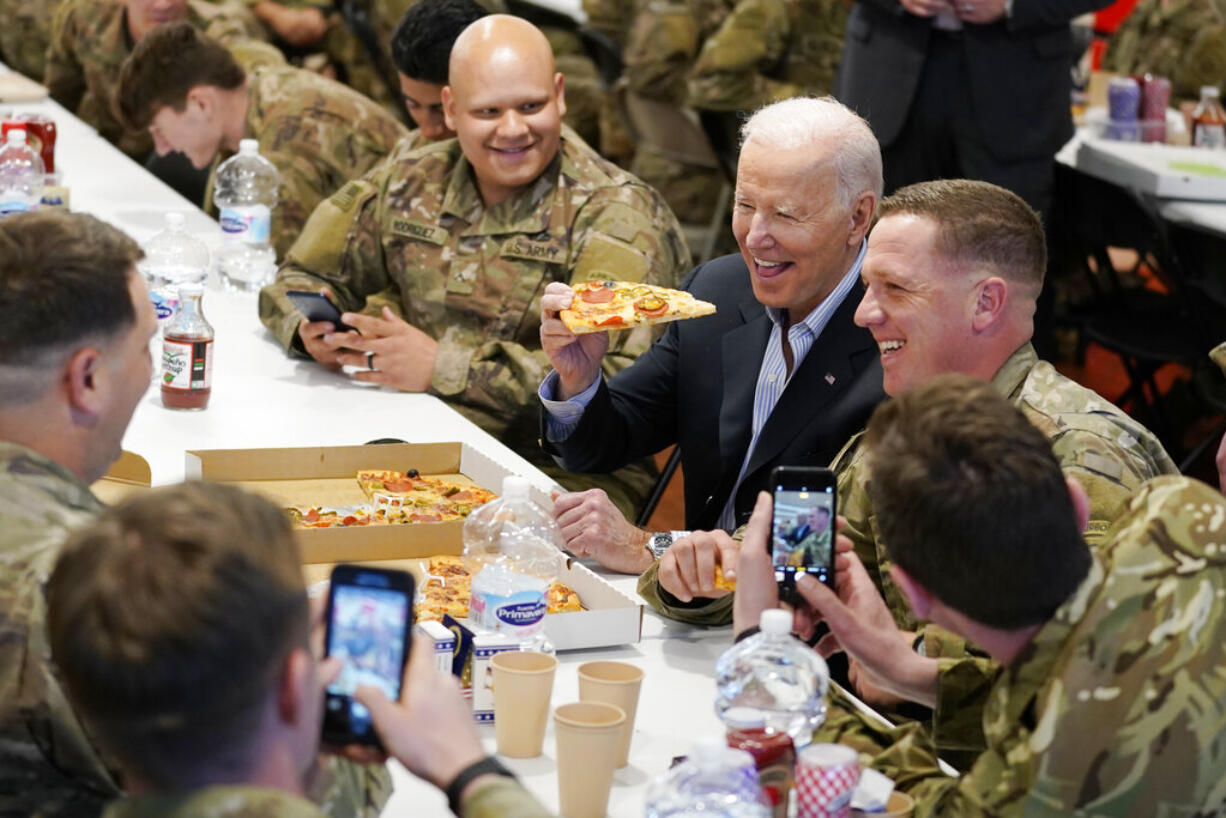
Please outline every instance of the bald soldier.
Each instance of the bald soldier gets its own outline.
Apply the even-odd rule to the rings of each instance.
[[[688,252],[673,214],[655,191],[601,158],[560,123],[566,109],[562,75],[556,72],[548,41],[534,26],[513,16],[493,15],[471,24],[456,41],[451,54],[450,83],[443,91],[444,118],[458,139],[392,155],[385,163],[319,205],[280,269],[276,282],[261,291],[260,316],[286,350],[307,355],[327,367],[360,366],[356,379],[407,391],[437,394],[471,420],[553,474],[561,473],[538,449],[534,392],[549,367],[538,340],[540,294],[548,282],[615,278],[673,287],[688,264]],[[290,289],[318,290],[327,287],[355,331],[339,332],[328,322],[307,323],[283,294]],[[652,478],[645,468],[634,467],[600,483],[630,510],[640,502]],[[651,331],[642,328],[622,334],[607,362],[613,371],[624,367],[650,344]]]
[[[143,38],[123,65],[116,94],[116,108],[129,128],[150,131],[160,156],[172,151],[182,152],[198,170],[208,167],[222,153],[232,155],[245,137],[258,140],[261,154],[279,171],[278,200],[271,223],[271,239],[279,258],[284,256],[317,205],[351,179],[364,174],[387,155],[407,131],[389,112],[355,91],[312,72],[288,66],[264,66],[247,73],[224,46],[183,21],[158,28]],[[211,209],[212,183],[207,188],[206,210]]]
[[[246,67],[284,61],[277,49],[251,38],[259,31],[252,16],[237,0],[213,3],[202,0],[62,0],[53,22],[51,44],[47,53],[44,82],[55,100],[98,131],[99,135],[133,158],[143,161],[154,148],[148,132],[123,128],[112,109],[113,96],[122,63],[142,37],[159,25],[185,20],[233,50]]]

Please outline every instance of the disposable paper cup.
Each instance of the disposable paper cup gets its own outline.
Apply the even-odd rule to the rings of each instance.
[[[559,706],[554,712],[559,790],[560,813],[565,818],[604,818],[619,750],[620,731],[627,717],[621,708],[601,702],[580,702]]]
[[[637,708],[644,672],[641,668],[627,663],[611,661],[596,661],[583,664],[578,668],[579,684],[579,699],[584,702],[601,702],[617,706],[625,712],[626,720],[622,728],[617,767],[624,767],[628,762],[629,750],[634,729]]]
[[[797,799],[797,818],[849,818],[851,811],[850,802],[860,774],[858,755],[853,748],[837,744],[812,744],[798,752],[796,763],[795,788]]]
[[[496,654],[491,658],[497,751],[504,756],[515,758],[529,758],[541,755],[557,661],[556,657],[536,652],[505,651]]]
[[[876,814],[875,818],[911,818],[915,804],[914,799],[910,796],[896,790],[891,793],[884,812]]]

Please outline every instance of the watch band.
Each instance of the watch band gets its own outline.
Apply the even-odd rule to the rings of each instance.
[[[475,779],[484,775],[492,774],[515,779],[515,775],[493,756],[487,756],[463,769],[444,789],[448,802],[449,809],[456,815],[460,815],[461,806],[460,799],[465,788]]]
[[[648,550],[652,552],[654,558],[658,561],[673,543],[689,535],[692,532],[681,530],[674,530],[667,532],[657,532],[651,535],[647,543]]]

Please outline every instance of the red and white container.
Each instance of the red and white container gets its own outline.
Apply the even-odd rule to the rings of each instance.
[[[858,753],[852,748],[837,744],[812,744],[797,753],[795,776],[795,786],[797,809],[797,818],[849,818],[851,814],[851,799],[859,779],[860,771]]]

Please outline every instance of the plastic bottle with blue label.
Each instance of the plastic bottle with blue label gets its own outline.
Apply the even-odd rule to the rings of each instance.
[[[551,513],[531,500],[528,481],[524,477],[506,476],[500,497],[475,509],[465,521],[463,528],[464,553],[474,570],[469,618],[484,627],[518,639],[523,650],[553,651],[543,632],[547,607],[546,592],[561,567],[563,542],[560,530]]]
[[[145,279],[158,321],[159,329],[151,343],[156,351],[155,359],[161,355],[161,331],[174,315],[179,302],[179,287],[186,283],[204,284],[208,275],[210,258],[207,245],[187,231],[184,213],[170,212],[165,215],[165,227],[143,245],[145,256],[137,265]],[[155,380],[160,379],[160,373],[155,373]]]
[[[257,290],[274,279],[276,268],[275,252],[270,243],[271,214],[277,203],[279,175],[274,165],[259,154],[257,139],[242,139],[238,153],[221,164],[217,170],[213,199],[218,210],[224,239],[218,251],[218,269],[223,283],[227,288],[244,291]]]
[[[27,132],[22,128],[12,128],[8,133],[5,143],[0,150],[0,217],[35,210],[39,207],[45,180],[45,166],[40,154],[27,145]]]
[[[684,761],[650,783],[647,792],[646,818],[769,818],[771,813],[758,782],[758,776],[753,757],[747,752],[727,747],[718,738],[699,742]]]
[[[790,734],[798,748],[810,743],[813,730],[824,721],[829,677],[828,666],[818,654],[791,634],[792,613],[779,609],[767,609],[760,617],[760,632],[734,645],[722,654],[716,665],[717,700],[715,709],[722,719],[728,710],[735,707],[759,714],[766,730]]]

